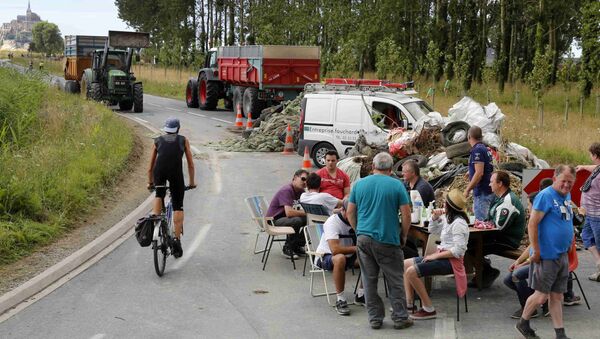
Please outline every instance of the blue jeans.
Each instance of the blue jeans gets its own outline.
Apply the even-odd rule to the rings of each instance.
[[[593,246],[596,246],[600,240],[600,217],[592,216],[586,216],[585,219],[584,227],[582,231],[581,235],[584,245],[586,249]]]
[[[486,194],[483,193],[473,197],[473,207],[475,218],[478,220],[485,220],[487,219],[490,206],[494,199],[495,195],[494,193]]]
[[[504,284],[508,287],[516,292],[522,309],[525,305],[527,298],[533,294],[534,290],[529,287],[527,280],[529,277],[529,264],[521,267],[506,275],[504,279]],[[567,286],[567,292],[563,294],[565,298],[573,298],[575,295],[573,291],[573,284],[572,280],[569,280]]]

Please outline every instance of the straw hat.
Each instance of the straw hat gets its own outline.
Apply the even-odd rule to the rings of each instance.
[[[453,189],[447,194],[446,199],[448,203],[454,210],[466,212],[466,201],[463,194],[457,189]]]

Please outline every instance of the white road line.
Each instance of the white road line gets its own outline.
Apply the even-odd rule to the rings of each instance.
[[[105,335],[107,334],[100,333],[95,335],[91,337],[89,338],[91,339],[101,339],[107,336]]]
[[[444,313],[438,313],[438,316],[435,321],[434,336],[435,339],[453,339],[457,338],[454,318],[447,317]]]
[[[157,104],[151,103],[146,103],[149,105],[157,107],[162,107],[162,106]]]
[[[213,180],[214,190],[216,194],[221,194],[222,188],[221,168],[218,161],[216,153],[215,154],[214,152],[210,154],[209,162],[210,160],[210,167],[212,167],[213,171]]]
[[[186,111],[185,113],[196,116],[205,118],[207,117],[206,115],[192,112]]]
[[[202,227],[195,239],[193,241],[191,245],[184,250],[184,255],[179,259],[175,263],[172,267],[174,269],[178,269],[185,265],[193,255],[203,241],[206,237],[212,225],[213,224],[207,224],[203,227]]]
[[[231,124],[232,124],[234,123],[226,120],[225,120],[217,118],[211,117],[210,119],[226,123]]]
[[[134,119],[143,123],[149,123],[149,122],[143,119],[136,117],[134,117]]]
[[[165,107],[165,109],[178,112],[183,112],[179,109],[176,109],[168,107]]]

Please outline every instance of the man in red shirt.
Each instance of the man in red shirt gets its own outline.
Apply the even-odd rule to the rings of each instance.
[[[348,175],[336,166],[339,159],[339,154],[333,150],[327,152],[325,156],[326,166],[316,172],[321,178],[320,192],[328,193],[341,200],[348,197],[350,193],[350,180]]]

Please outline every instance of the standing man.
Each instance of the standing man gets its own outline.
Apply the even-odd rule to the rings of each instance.
[[[582,234],[584,245],[592,254],[596,267],[596,272],[588,277],[592,281],[600,282],[600,254],[599,250],[600,240],[600,153],[600,143],[596,142],[589,147],[589,152],[593,165],[581,165],[576,167],[577,171],[586,170],[592,173],[587,179],[581,189],[582,193],[581,206],[585,214],[585,222]]]
[[[433,187],[424,179],[420,175],[420,169],[416,161],[412,160],[407,160],[402,166],[402,173],[404,182],[408,190],[417,190],[421,196],[425,208],[427,208],[431,202],[435,201],[435,197]]]
[[[327,152],[325,156],[326,166],[316,172],[322,179],[321,181],[320,192],[328,193],[340,200],[347,198],[350,193],[350,178],[346,173],[337,167],[337,163],[339,159],[339,156],[335,149]]]
[[[413,325],[412,320],[408,319],[403,278],[404,271],[403,262],[404,258],[401,245],[405,243],[410,226],[410,215],[409,198],[404,186],[400,181],[390,177],[393,161],[392,157],[387,153],[383,152],[376,155],[373,160],[373,174],[356,182],[350,196],[347,214],[351,226],[356,230],[358,254],[365,294],[370,325],[374,329],[380,329],[385,315],[384,305],[377,291],[380,268],[382,270],[388,285],[389,296],[393,310],[391,315],[395,329],[403,329]],[[398,216],[399,210],[402,215],[402,228],[400,228]]]
[[[295,172],[291,183],[282,186],[272,199],[266,214],[267,217],[274,217],[274,226],[288,226],[293,228],[297,232],[293,235],[288,235],[283,248],[283,253],[286,257],[296,259],[300,255],[305,255],[304,247],[305,243],[304,236],[300,231],[302,227],[306,225],[306,215],[304,211],[294,209],[294,205],[299,201],[301,195],[305,190],[308,171],[301,169]]]
[[[533,204],[533,208],[528,225],[528,231],[531,248],[530,253],[530,287],[535,291],[527,300],[520,320],[516,325],[516,329],[526,338],[538,338],[535,332],[530,326],[529,321],[536,308],[548,300],[550,313],[557,338],[562,339],[567,338],[564,330],[562,310],[563,293],[567,291],[567,287],[569,272],[568,251],[573,238],[573,212],[570,192],[574,184],[576,175],[575,168],[567,165],[559,165],[554,172],[553,185],[539,192]]]
[[[493,173],[492,157],[491,153],[482,141],[483,137],[481,128],[477,126],[471,126],[468,132],[468,141],[472,148],[470,152],[468,173],[469,179],[468,185],[463,194],[467,199],[472,189],[473,193],[473,204],[474,214],[477,220],[485,220],[491,203],[494,198],[494,196],[489,185],[492,171]]]

